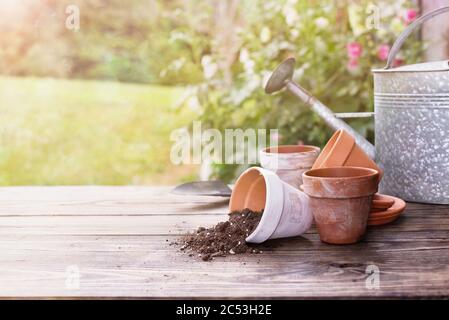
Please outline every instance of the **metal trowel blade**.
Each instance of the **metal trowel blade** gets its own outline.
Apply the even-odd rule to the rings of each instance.
[[[182,184],[177,186],[171,191],[173,194],[186,195],[207,196],[211,196],[230,197],[232,192],[232,191],[226,184],[221,181],[198,181],[192,182]]]

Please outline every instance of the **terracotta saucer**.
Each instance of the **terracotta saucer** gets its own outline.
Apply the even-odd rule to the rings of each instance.
[[[395,199],[389,196],[376,193],[373,198],[372,204],[372,208],[385,210],[389,208],[394,204],[395,200]]]
[[[405,210],[406,204],[404,200],[394,197],[390,196],[382,195],[383,197],[387,197],[394,200],[394,202],[392,206],[386,210],[378,212],[371,211],[368,220],[368,225],[370,226],[387,224],[395,220]]]
[[[395,216],[388,218],[376,220],[369,220],[368,222],[368,226],[378,226],[387,224],[392,222],[396,220],[399,216],[398,214],[397,216]]]

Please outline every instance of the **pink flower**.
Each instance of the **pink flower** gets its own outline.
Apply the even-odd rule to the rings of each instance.
[[[406,24],[410,24],[412,22],[416,19],[418,15],[418,11],[416,9],[412,8],[406,10],[403,17],[404,21]]]
[[[347,68],[348,70],[353,71],[357,69],[359,65],[359,61],[358,58],[350,58],[347,64]]]
[[[359,58],[362,54],[363,49],[360,43],[354,42],[350,42],[352,43],[348,43],[346,47],[347,51],[347,54],[349,58]]]
[[[393,67],[398,67],[404,64],[404,60],[400,58],[395,58],[397,59],[394,59],[393,63]]]
[[[382,44],[384,45],[379,46],[377,54],[378,58],[382,61],[388,60],[387,59],[389,54],[390,48],[390,46],[386,44]]]
[[[272,133],[270,136],[271,143],[272,142],[278,142],[276,143],[280,142],[281,138],[282,140],[282,135],[278,133]]]

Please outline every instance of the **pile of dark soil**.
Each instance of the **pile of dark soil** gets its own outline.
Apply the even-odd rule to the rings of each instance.
[[[205,261],[211,260],[215,257],[220,256],[248,253],[252,253],[256,254],[261,252],[257,245],[251,244],[245,242],[246,237],[254,231],[258,224],[262,216],[263,212],[254,212],[248,209],[246,209],[241,212],[233,212],[229,214],[229,220],[224,222],[220,222],[212,228],[208,228],[200,227],[196,232],[185,235],[182,239],[182,245],[181,250],[194,252],[200,255],[201,259]]]

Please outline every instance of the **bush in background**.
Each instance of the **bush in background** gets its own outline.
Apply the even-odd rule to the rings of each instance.
[[[296,58],[297,64],[294,79],[336,112],[373,111],[373,85],[371,69],[384,66],[391,45],[406,25],[415,19],[418,13],[409,1],[376,1],[376,5],[367,0],[355,1],[266,0],[240,2],[238,9],[229,7],[231,19],[237,22],[233,28],[223,29],[229,34],[220,36],[234,41],[229,45],[225,56],[219,42],[211,42],[210,53],[201,57],[205,80],[197,89],[197,98],[202,108],[202,120],[212,127],[221,129],[230,128],[280,128],[279,144],[292,144],[303,143],[323,146],[332,133],[321,119],[290,94],[285,93],[268,96],[262,91],[265,81],[278,64],[286,58],[292,56]],[[415,62],[421,54],[421,44],[417,38],[411,38],[406,44],[395,61],[396,65]],[[349,124],[370,140],[374,137],[372,119],[351,119]],[[244,167],[224,165],[215,165],[214,176],[229,181]],[[380,24],[376,25],[376,19],[380,14]]]
[[[373,110],[371,68],[383,66],[394,39],[418,14],[412,1],[322,0],[131,0],[126,2],[114,0],[24,0],[3,8],[18,10],[13,14],[5,13],[0,25],[0,74],[11,76],[91,79],[191,87],[188,105],[201,116],[204,125],[222,130],[226,128],[280,128],[279,144],[305,143],[323,146],[331,133],[324,123],[305,106],[287,93],[268,96],[263,91],[264,82],[278,64],[287,57],[294,56],[297,60],[296,80],[336,112],[369,111]],[[395,63],[399,64],[416,62],[421,50],[421,43],[417,38],[408,40]],[[65,10],[68,5],[78,5],[81,15],[80,29],[76,32],[67,28],[64,23],[67,16]],[[244,167],[214,165],[214,176],[230,181]],[[373,122],[369,119],[352,119],[349,123],[365,136],[373,140]],[[147,102],[153,110],[168,111],[157,100],[149,97]],[[72,105],[68,94],[67,101],[48,101],[46,105]],[[93,98],[82,103],[97,103],[89,92],[79,91],[79,95]],[[175,124],[184,110],[178,108],[179,115],[172,114]],[[13,114],[8,102],[4,104],[5,112]],[[155,166],[168,168],[167,162],[162,161]],[[376,16],[380,16],[380,24],[376,25]]]

